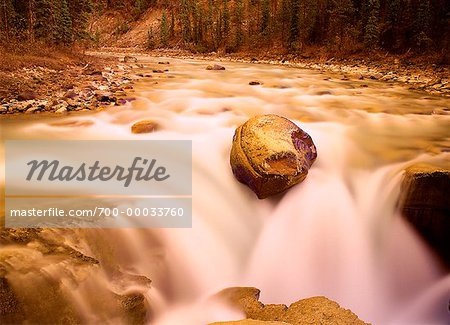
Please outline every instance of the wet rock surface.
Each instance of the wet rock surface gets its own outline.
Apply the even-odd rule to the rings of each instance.
[[[279,325],[288,324],[288,323],[276,321],[265,321],[249,319],[246,319],[242,320],[235,321],[221,322],[216,322],[209,325]]]
[[[125,292],[116,284],[129,283],[134,283],[136,287],[149,288],[151,281],[146,277],[129,274],[117,269],[109,269],[103,257],[99,259],[86,255],[83,251],[83,247],[76,239],[85,230],[67,229],[61,230],[36,228],[32,229],[19,228],[13,229],[2,228],[0,232],[0,324],[78,324],[87,323],[86,316],[76,303],[72,294],[87,282],[92,286],[100,269],[110,273],[111,286],[107,288],[103,287],[99,284],[92,296],[85,297],[84,303],[97,311],[95,315],[104,320],[107,316],[102,309],[115,311],[115,319],[118,323],[129,324],[145,324],[151,316],[151,309],[142,292]]]
[[[144,121],[140,121],[133,124],[131,128],[132,133],[137,134],[146,133],[150,133],[156,131],[159,127],[158,123],[154,121],[148,120],[142,120]]]
[[[216,64],[212,65],[208,65],[206,68],[206,70],[225,70],[227,69],[223,66]]]
[[[222,290],[214,298],[226,303],[230,306],[242,311],[248,319],[235,322],[214,323],[215,325],[220,324],[283,324],[283,323],[296,325],[311,324],[334,324],[338,325],[355,324],[367,324],[361,320],[351,311],[340,307],[337,303],[324,297],[314,297],[300,300],[288,306],[281,304],[276,305],[272,304],[264,304],[259,301],[260,290],[252,287],[233,287]]]
[[[404,216],[428,242],[442,257],[447,264],[450,265],[450,252],[449,248],[450,228],[450,169],[442,168],[424,164],[419,164],[406,169],[403,181],[401,187],[400,205]]]
[[[233,138],[233,142],[230,157],[230,162],[233,173],[237,180],[251,188],[260,199],[280,193],[304,180],[307,175],[309,169],[314,162],[317,156],[316,148],[310,136],[296,125],[287,119],[276,115],[261,115],[252,118],[242,125],[238,127]]]

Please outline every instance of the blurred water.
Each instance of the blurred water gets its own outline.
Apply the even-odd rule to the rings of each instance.
[[[64,268],[49,257],[35,256],[25,272],[20,254],[37,254],[32,247],[0,247],[0,262],[10,273],[9,277],[16,290],[26,290],[30,284],[22,279],[25,274],[40,277],[43,271],[58,282],[85,323],[121,323],[122,319],[113,303],[99,302],[96,296],[103,296],[105,301],[113,300],[111,294],[144,293],[158,324],[197,324],[220,320],[238,319],[242,316],[202,299],[227,286],[249,285],[262,289],[261,300],[266,303],[290,303],[313,295],[324,295],[353,310],[363,320],[380,324],[444,324],[448,320],[447,307],[450,290],[447,272],[395,209],[403,169],[416,162],[430,162],[449,167],[450,155],[450,107],[448,99],[410,91],[398,85],[362,80],[341,81],[342,76],[307,70],[258,64],[224,63],[227,71],[205,71],[206,62],[170,59],[169,72],[140,79],[135,87],[136,100],[123,107],[111,108],[94,114],[32,119],[28,116],[2,121],[3,139],[45,138],[74,139],[192,139],[193,146],[193,228],[189,229],[48,230],[50,236],[62,236],[67,244],[100,261],[99,267],[87,270],[89,277],[80,276],[77,269],[65,274]],[[272,113],[290,118],[312,136],[318,150],[318,158],[305,181],[282,195],[262,201],[234,179],[229,164],[229,153],[234,129],[253,115]],[[141,119],[151,119],[161,124],[161,130],[155,133],[135,135],[130,132],[131,125]],[[139,57],[146,66],[141,72],[150,74],[159,58]],[[136,275],[144,275],[152,280],[151,288]],[[252,80],[262,81],[261,87],[247,85]],[[75,120],[84,123],[63,124]]]

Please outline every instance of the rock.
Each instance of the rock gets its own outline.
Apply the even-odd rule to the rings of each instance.
[[[419,164],[408,168],[405,172],[401,187],[401,193],[399,201],[403,215],[441,256],[448,265],[450,265],[450,251],[448,248],[448,241],[450,237],[450,202],[449,198],[450,188],[450,169],[441,168],[424,164]]]
[[[162,70],[156,69],[151,71],[153,71],[153,73],[164,73],[164,71]]]
[[[135,63],[139,60],[135,57],[131,56],[125,56],[123,60],[123,62],[128,63]]]
[[[158,64],[163,65],[168,65],[171,63],[167,61],[159,61]]]
[[[76,92],[72,91],[69,91],[65,93],[64,98],[72,99],[79,96],[78,95]]]
[[[265,321],[249,319],[245,319],[243,320],[233,321],[221,322],[217,322],[209,324],[210,325],[288,325],[288,323],[276,321]]]
[[[110,93],[100,93],[96,94],[96,97],[99,102],[107,103],[114,102],[116,101],[116,97],[115,97]]]
[[[255,192],[258,198],[262,199],[280,193],[304,180],[307,175],[309,169],[317,157],[316,148],[310,136],[288,119],[275,115],[261,115],[252,118],[237,128],[234,135],[230,158],[231,168],[237,180],[246,185]]]
[[[147,319],[148,307],[146,303],[146,299],[142,293],[132,293],[119,297],[122,308],[125,312],[126,319],[128,324],[147,324]]]
[[[259,81],[255,81],[257,80],[253,81],[251,81],[250,80],[249,85],[253,86],[255,85],[259,85],[263,84]]]
[[[102,71],[91,67],[84,69],[84,73],[85,75],[98,76],[102,76]]]
[[[34,113],[41,110],[43,108],[40,106],[33,106],[29,108],[28,108],[25,113],[28,114]]]
[[[56,106],[58,107],[54,107],[56,108],[55,113],[63,113],[67,112],[67,110],[66,106],[65,106],[61,104],[61,105]]]
[[[226,68],[220,65],[216,64],[212,65],[208,65],[206,68],[206,70],[226,70]]]
[[[132,133],[137,134],[146,133],[150,133],[156,131],[159,127],[159,126],[156,122],[149,120],[145,120],[137,122],[136,123],[132,125],[131,129]]]
[[[24,312],[20,302],[17,298],[7,279],[2,276],[0,279],[0,320],[2,324],[16,324],[23,323],[25,319],[23,314]]]
[[[18,95],[17,98],[20,101],[26,101],[33,100],[37,98],[37,94],[33,92],[29,91],[25,91],[27,92],[23,92]]]
[[[334,324],[338,325],[355,324],[367,324],[360,320],[357,315],[350,311],[340,307],[337,303],[321,296],[299,300],[288,307],[282,304],[278,305],[272,304],[265,305],[259,301],[260,289],[249,287],[235,287],[223,290],[214,296],[213,299],[217,299],[228,304],[228,305],[244,312],[247,319],[234,324],[259,324],[247,321],[254,320],[270,322],[282,322],[295,325],[312,324]]]
[[[324,90],[326,91],[318,91],[316,94],[320,96],[327,95],[332,95],[332,92],[328,90]]]

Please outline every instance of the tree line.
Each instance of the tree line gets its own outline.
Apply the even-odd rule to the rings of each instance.
[[[184,45],[202,51],[216,51],[221,48],[228,52],[255,48],[268,49],[279,47],[294,52],[300,52],[305,48],[311,46],[324,46],[333,51],[347,51],[383,49],[393,52],[437,50],[450,50],[450,1],[446,0],[210,0],[205,1],[183,0],[166,4],[161,19],[159,44],[164,46],[181,38]],[[175,32],[167,30],[167,15],[175,16]]]
[[[77,40],[91,37],[86,31],[86,26],[93,11],[120,10],[127,12],[130,20],[136,20],[149,10],[157,10],[162,13],[157,27],[153,26],[148,32],[147,46],[151,48],[180,46],[198,52],[203,52],[223,50],[227,52],[243,51],[256,48],[269,50],[274,48],[300,53],[305,49],[312,46],[321,46],[333,51],[341,51],[346,52],[381,49],[396,53],[411,51],[450,51],[450,1],[446,0],[180,0],[176,1],[150,0],[2,0],[0,11],[0,27],[2,39],[23,39],[32,40],[39,39],[54,43],[69,45]]]

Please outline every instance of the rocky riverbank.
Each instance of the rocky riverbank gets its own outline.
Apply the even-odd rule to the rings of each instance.
[[[98,60],[94,56],[91,61],[82,65],[78,64],[71,64],[57,70],[46,66],[36,66],[24,67],[11,71],[0,71],[5,81],[0,90],[0,114],[41,113],[64,113],[78,111],[90,111],[101,110],[110,106],[122,105],[134,99],[128,95],[133,88],[133,79],[139,78],[130,74],[132,69],[142,67],[134,57],[125,57],[119,60],[110,58]]]
[[[358,57],[337,58],[308,57],[291,54],[284,55],[265,53],[239,54],[221,54],[217,53],[197,54],[182,50],[159,49],[150,52],[133,48],[102,48],[100,52],[113,53],[123,53],[144,54],[152,56],[160,56],[184,59],[196,59],[220,61],[224,62],[228,61],[261,64],[271,64],[318,70],[326,72],[332,72],[340,74],[343,81],[352,78],[372,80],[378,80],[386,82],[403,84],[412,90],[424,91],[432,95],[450,96],[450,66],[444,65],[430,64],[424,61],[418,62],[403,57],[387,56],[381,56],[368,58]]]

